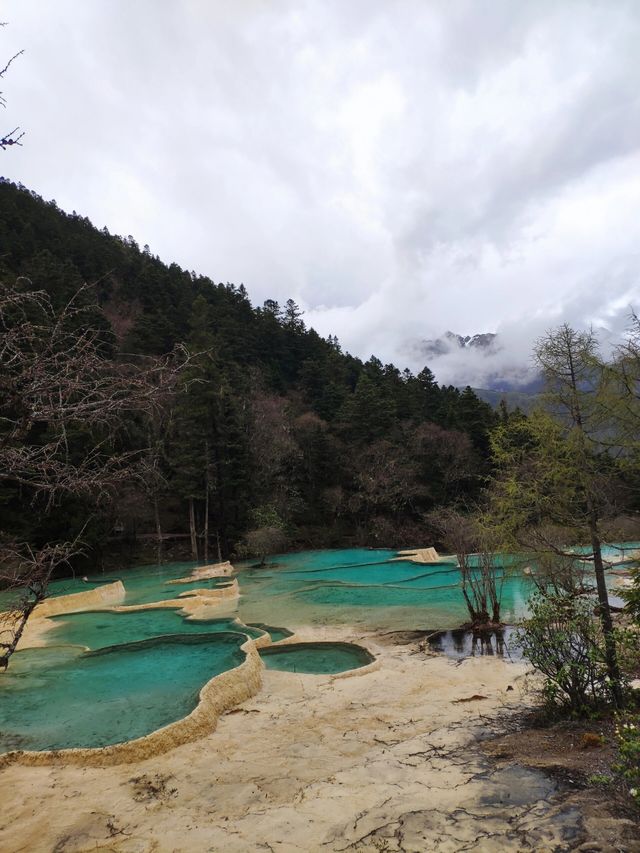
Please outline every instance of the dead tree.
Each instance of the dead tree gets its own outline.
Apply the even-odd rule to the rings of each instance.
[[[15,650],[20,640],[29,618],[37,605],[46,597],[49,580],[57,568],[68,563],[71,558],[79,553],[78,542],[65,542],[48,545],[35,550],[25,543],[19,545],[6,542],[0,546],[0,577],[5,594],[9,597],[9,609],[3,613],[0,622],[0,668],[6,669],[11,655]]]
[[[176,387],[187,357],[179,350],[162,359],[111,359],[105,356],[105,327],[90,286],[84,286],[60,309],[55,308],[47,292],[34,290],[27,279],[18,279],[15,286],[0,285],[0,484],[30,501],[34,512],[46,514],[67,495],[86,500],[87,514],[110,500],[119,487],[137,480],[142,486],[149,473],[146,464],[146,448],[133,446],[127,440],[127,426],[137,418],[156,417]],[[0,616],[2,635],[0,665],[6,666],[36,605],[45,598],[53,571],[81,549],[81,542],[16,543],[11,535],[0,531],[0,585],[17,593],[9,612]]]
[[[501,598],[505,572],[493,549],[488,546],[487,536],[480,519],[476,516],[463,514],[452,508],[443,508],[429,514],[428,521],[438,532],[446,547],[456,553],[460,570],[461,588],[470,618],[472,628],[478,629],[500,624]]]
[[[22,145],[21,140],[25,135],[18,126],[10,131],[3,133],[0,137],[0,149],[4,150],[15,145]],[[0,71],[0,80],[3,79],[12,64],[24,51],[20,50],[11,57]],[[0,91],[0,106],[6,107],[6,100],[2,91]],[[2,22],[0,26],[6,26],[6,23]]]

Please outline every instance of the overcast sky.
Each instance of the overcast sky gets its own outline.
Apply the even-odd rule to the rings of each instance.
[[[505,348],[492,358],[446,356],[429,364],[442,381],[481,383],[491,371],[526,365],[532,339],[559,321],[598,326],[613,335],[624,328],[630,305],[640,306],[640,1],[427,0],[309,0],[4,0],[1,56],[26,49],[5,79],[4,130],[19,123],[27,132],[23,148],[0,152],[0,172],[117,234],[130,234],[161,257],[221,281],[244,282],[254,303],[292,297],[305,309],[305,320],[322,334],[337,334],[346,348],[365,359],[372,353],[417,370],[423,365],[416,342],[452,330],[459,333],[499,332]]]

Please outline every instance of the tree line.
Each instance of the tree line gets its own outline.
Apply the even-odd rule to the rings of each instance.
[[[130,551],[130,560],[259,556],[286,548],[443,543],[459,556],[463,593],[474,627],[498,623],[505,566],[495,555],[509,550],[529,565],[538,594],[522,641],[558,696],[571,704],[610,696],[618,707],[624,703],[625,672],[606,587],[602,543],[636,536],[639,487],[640,323],[633,316],[628,337],[612,358],[601,358],[594,335],[562,326],[538,342],[535,355],[548,387],[542,406],[531,414],[493,410],[470,390],[439,386],[428,367],[415,375],[372,357],[365,362],[343,351],[338,340],[308,329],[294,301],[253,306],[244,287],[220,283],[164,263],[130,237],[120,238],[8,181],[0,182],[0,504],[0,581],[19,592],[8,628],[3,627],[0,661],[6,664],[34,607],[44,596],[52,574],[82,565],[97,566],[108,553],[123,563],[122,542],[151,541],[153,549]],[[597,599],[598,634],[584,598],[594,591]],[[586,542],[584,560],[591,573],[580,568],[571,546]],[[637,582],[629,596],[637,609]]]
[[[282,306],[272,299],[254,308],[244,286],[222,283],[162,261],[130,236],[119,237],[9,181],[0,182],[0,276],[7,294],[19,294],[36,315],[40,347],[62,323],[69,338],[90,336],[89,362],[109,375],[160,377],[179,348],[182,354],[179,378],[147,390],[143,406],[120,407],[117,424],[83,419],[80,407],[34,413],[18,437],[14,430],[17,408],[36,405],[23,381],[8,371],[0,438],[4,446],[34,458],[53,441],[74,469],[101,464],[111,471],[119,459],[135,459],[139,473],[97,491],[59,488],[52,499],[34,473],[21,479],[11,466],[3,468],[0,481],[3,538],[38,549],[51,542],[70,541],[81,533],[86,560],[94,566],[125,542],[153,541],[155,559],[186,555],[200,560],[283,547],[420,544],[425,540],[425,514],[434,508],[476,498],[489,471],[489,436],[499,417],[469,389],[439,386],[427,366],[417,376],[373,357],[365,362],[343,351],[334,335],[325,339],[307,327],[297,305],[290,299]],[[7,309],[3,334],[13,335],[24,319]],[[34,343],[23,340],[23,361]],[[77,351],[66,341],[58,350]],[[76,398],[85,393],[81,384],[75,387]]]

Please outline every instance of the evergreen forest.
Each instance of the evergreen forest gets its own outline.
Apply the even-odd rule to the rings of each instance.
[[[438,507],[469,504],[477,497],[489,472],[489,434],[500,417],[470,389],[439,386],[427,365],[416,375],[372,356],[365,362],[344,351],[336,337],[323,338],[305,325],[303,314],[293,300],[253,305],[245,286],[222,282],[162,261],[130,236],[114,236],[75,212],[67,213],[22,186],[3,180],[0,184],[0,281],[22,293],[45,293],[53,309],[51,323],[70,301],[82,302],[77,334],[91,325],[104,363],[121,365],[166,357],[178,348],[184,355],[181,378],[157,410],[125,416],[105,445],[99,423],[74,424],[64,435],[66,457],[79,456],[99,444],[104,463],[105,447],[144,463],[137,476],[118,480],[104,501],[90,491],[62,490],[54,498],[41,492],[33,478],[3,476],[0,488],[3,535],[38,548],[51,541],[69,541],[81,535],[84,556],[93,564],[184,556],[205,559],[300,548],[360,545],[399,547],[425,544],[430,534],[426,517]],[[37,448],[54,426],[45,419],[30,424],[20,441]],[[15,412],[15,388],[5,387],[3,406]]]

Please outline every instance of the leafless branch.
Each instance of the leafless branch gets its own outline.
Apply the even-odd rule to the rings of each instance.
[[[36,606],[46,597],[49,582],[55,570],[81,552],[79,536],[72,542],[67,542],[51,544],[35,551],[27,544],[6,543],[0,550],[0,583],[10,602],[8,610],[3,613],[0,622],[0,667],[6,669],[10,658],[18,644],[28,620]]]
[[[18,57],[24,53],[24,48],[14,54],[8,61],[2,70],[0,70],[0,78],[3,77],[8,70],[11,65]]]
[[[180,347],[164,358],[147,358],[137,361],[107,358],[104,328],[91,286],[83,285],[61,309],[56,309],[46,291],[34,290],[29,279],[19,279],[14,286],[0,285],[0,484],[17,490],[45,513],[67,495],[82,497],[90,507],[108,501],[124,483],[139,481],[143,486],[155,474],[150,470],[148,448],[139,445],[139,437],[147,435],[149,430],[139,428],[137,444],[130,436],[130,424],[153,420],[160,423],[190,356]],[[7,542],[0,534],[0,587],[19,590],[16,605],[0,621],[0,636],[9,636],[0,643],[0,666],[6,665],[34,608],[46,595],[49,579],[56,568],[80,553],[79,542],[47,543],[37,549],[26,543]]]

